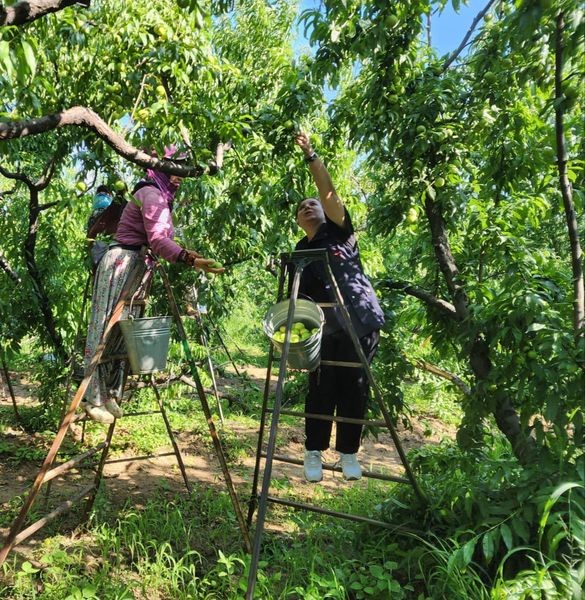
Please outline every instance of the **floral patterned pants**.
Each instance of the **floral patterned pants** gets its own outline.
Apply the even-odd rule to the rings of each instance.
[[[86,373],[93,357],[102,339],[104,332],[124,288],[128,285],[132,291],[137,289],[146,274],[145,258],[140,251],[123,249],[119,247],[111,247],[100,262],[95,276],[90,317],[84,354],[84,364]],[[91,379],[85,394],[85,400],[96,406],[102,406],[109,397],[119,398],[121,394],[122,380],[124,365],[122,361],[112,361],[99,364]],[[109,337],[102,359],[109,355],[123,353],[123,342],[120,330],[116,325]],[[126,319],[130,313],[130,308],[125,306],[120,319]],[[132,307],[132,313],[139,317],[140,307]],[[140,297],[144,297],[144,291],[140,289]]]

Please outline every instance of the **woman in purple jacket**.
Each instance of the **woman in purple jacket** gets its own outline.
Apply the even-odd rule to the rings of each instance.
[[[133,200],[126,205],[117,228],[115,239],[99,264],[94,283],[91,312],[84,355],[86,372],[102,339],[103,333],[130,274],[138,267],[137,283],[146,270],[146,259],[143,249],[150,248],[153,253],[172,263],[183,263],[187,266],[213,273],[222,273],[223,269],[212,269],[213,259],[207,259],[195,251],[184,249],[173,240],[174,232],[172,214],[175,195],[182,181],[181,177],[149,169],[147,173],[147,179],[140,182],[133,191]],[[90,418],[98,422],[109,424],[122,415],[118,402],[122,392],[123,366],[118,360],[99,365],[91,379],[81,405]],[[214,167],[221,167],[224,146],[219,145]],[[107,353],[116,354],[122,343],[118,338],[116,348],[109,344]],[[165,148],[165,159],[174,156],[176,148]],[[125,308],[121,318],[127,318],[129,310]]]
[[[299,133],[294,142],[301,148],[318,191],[319,198],[306,198],[297,207],[297,222],[306,234],[296,245],[296,250],[326,249],[330,266],[366,359],[371,363],[377,350],[381,329],[385,322],[384,315],[371,284],[363,270],[356,238],[349,214],[334,186],[326,167],[314,151],[307,134]],[[369,383],[365,369],[345,366],[322,365],[309,374],[309,388],[305,403],[305,413],[363,419],[369,396]],[[336,362],[358,362],[359,358],[342,316],[338,309],[325,307],[325,322],[321,347],[322,360]],[[309,482],[319,482],[323,477],[321,452],[329,448],[332,426],[332,421],[307,418],[305,422],[305,435],[304,475]],[[338,422],[336,428],[336,447],[344,477],[349,480],[361,479],[362,473],[357,457],[361,439],[362,425]],[[313,262],[302,272],[299,291],[318,303],[336,302],[336,298],[321,262]]]

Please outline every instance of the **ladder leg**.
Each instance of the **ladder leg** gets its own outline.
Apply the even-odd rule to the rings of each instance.
[[[237,375],[240,376],[240,374],[236,365],[220,333],[219,329],[213,322],[210,316],[208,314],[208,318],[218,337],[220,344],[226,353]],[[241,349],[240,352],[241,354]]]
[[[258,509],[248,581],[246,600],[252,600],[254,593],[265,519],[270,485],[273,457],[276,444],[276,437],[282,401],[286,368],[296,301],[300,284],[300,280],[304,266],[300,264],[297,269],[294,276],[291,292],[286,324],[286,333],[280,359],[279,374],[266,454],[262,484],[262,488],[258,504]],[[284,263],[281,268],[284,270]]]
[[[82,516],[82,522],[86,521],[93,506],[99,487],[103,475],[103,471],[110,448],[112,439],[116,424],[116,420],[109,426],[104,445],[94,479],[93,489],[87,499]]]
[[[266,378],[265,382],[258,438],[252,487],[248,510],[247,521],[248,528],[251,527],[253,515],[257,505],[258,486],[260,466],[266,420],[268,400],[269,394],[273,360],[273,346],[270,344]]]
[[[270,342],[267,369],[267,373],[265,382],[258,438],[252,487],[248,510],[247,521],[248,528],[251,527],[253,515],[258,503],[258,486],[260,466],[266,420],[268,400],[270,389],[270,383],[274,358],[274,347]],[[277,297],[279,301],[282,299],[285,277],[285,265],[283,260],[281,260]]]
[[[199,317],[198,319],[201,330],[201,341],[206,351],[207,357],[208,366],[212,382],[212,386],[218,409],[218,412],[222,426],[224,423],[224,417],[222,408],[218,392],[214,369],[211,357],[210,349],[207,340],[205,332],[201,318]]]
[[[169,300],[170,307],[175,321],[182,344],[198,394],[208,426],[214,447],[216,455],[220,464],[225,481],[245,544],[247,550],[250,551],[251,546],[248,531],[238,499],[236,494],[220,440],[214,423],[204,390],[199,377],[196,365],[188,343],[187,337],[168,277],[161,265],[158,265]]]
[[[173,447],[174,451],[184,482],[190,495],[192,491],[187,475],[186,470],[180,450],[174,436],[165,408],[154,380],[154,378],[151,374],[150,379],[150,385],[152,388],[156,398],[161,414],[163,418],[168,435]]]

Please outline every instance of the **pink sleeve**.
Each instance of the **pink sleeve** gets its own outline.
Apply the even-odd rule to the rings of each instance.
[[[164,200],[156,188],[151,188],[141,197],[142,207],[142,216],[145,230],[149,245],[154,253],[164,258],[170,262],[176,262],[183,248],[173,241],[174,229],[172,219],[172,215],[166,200]]]

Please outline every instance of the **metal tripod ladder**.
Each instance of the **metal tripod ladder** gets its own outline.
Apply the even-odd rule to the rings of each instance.
[[[364,471],[363,476],[412,485],[417,497],[425,501],[390,418],[390,414],[374,379],[329,263],[327,251],[323,248],[282,254],[278,290],[278,301],[282,300],[287,265],[294,265],[294,273],[286,324],[286,334],[280,357],[279,371],[274,403],[272,409],[268,408],[271,371],[274,358],[274,347],[270,345],[256,457],[256,462],[248,513],[247,524],[251,527],[253,515],[257,507],[256,527],[253,541],[246,600],[253,599],[268,502],[379,526],[397,529],[397,526],[365,517],[326,509],[310,504],[285,500],[269,495],[273,460],[302,466],[304,461],[275,455],[276,437],[280,415],[285,415],[357,424],[384,426],[388,429],[405,471],[406,478]],[[383,420],[375,421],[281,410],[287,361],[290,344],[291,328],[294,318],[295,305],[298,297],[301,276],[305,267],[315,261],[321,261],[336,301],[331,303],[318,303],[322,307],[338,307],[360,360],[356,363],[322,360],[320,364],[350,368],[363,368],[383,416]],[[263,438],[268,414],[272,416],[266,451],[263,451]],[[261,491],[258,495],[260,463],[263,457],[265,461]],[[339,467],[323,465],[326,470],[341,471]]]
[[[102,338],[83,379],[65,412],[58,431],[42,465],[29,491],[23,506],[13,523],[0,551],[0,566],[5,561],[11,549],[32,535],[50,521],[70,509],[76,503],[87,497],[84,513],[85,519],[93,505],[106,463],[112,437],[115,429],[116,421],[109,426],[105,440],[93,448],[64,462],[54,466],[59,450],[72,423],[86,420],[87,416],[75,414],[86,391],[92,376],[100,363],[125,356],[106,357],[104,352],[113,333],[114,326],[120,321],[124,307],[130,304],[129,298],[137,293],[135,281],[140,278],[138,289],[145,286],[151,270],[156,270],[161,274],[163,283],[167,293],[172,314],[190,370],[192,383],[188,384],[195,387],[210,431],[215,452],[219,462],[242,535],[245,548],[251,552],[251,546],[248,531],[238,498],[235,491],[223,450],[188,341],[182,321],[167,274],[162,265],[156,262],[140,277],[140,265],[129,275],[127,282],[107,324]],[[81,490],[42,518],[23,529],[26,518],[43,485],[50,482],[102,451],[98,462],[93,482]],[[176,442],[161,399],[152,376],[148,382],[155,394],[160,412],[173,447],[173,452],[160,455],[164,456],[175,454],[184,482],[190,494],[191,490],[179,448]],[[138,416],[146,413],[140,412],[125,416]],[[124,373],[124,382],[128,373]]]

